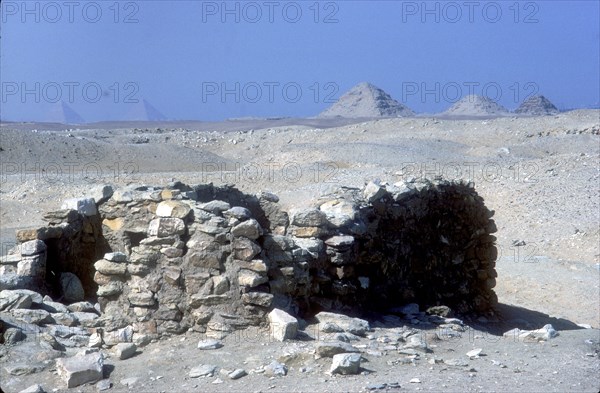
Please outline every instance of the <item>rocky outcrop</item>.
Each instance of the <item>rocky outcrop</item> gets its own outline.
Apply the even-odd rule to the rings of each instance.
[[[91,346],[111,346],[129,341],[141,346],[161,336],[182,333],[191,329],[217,339],[238,328],[276,321],[279,325],[277,335],[282,340],[295,335],[294,317],[272,309],[277,308],[303,318],[324,310],[353,311],[380,309],[413,302],[426,306],[448,305],[458,312],[487,312],[497,301],[494,293],[496,252],[492,215],[471,184],[438,180],[391,184],[370,183],[362,189],[345,188],[312,206],[288,212],[281,211],[275,194],[245,195],[233,187],[189,186],[175,182],[166,187],[130,186],[115,191],[90,207],[89,197],[65,205],[73,208],[47,213],[48,226],[16,232],[20,243],[11,254],[2,258],[2,289],[37,286],[37,291],[53,296],[33,298],[30,292],[5,292],[0,298],[3,315],[42,327],[48,324],[83,328],[82,341]],[[82,292],[86,299],[98,304],[78,301],[66,307],[52,300],[80,301]],[[326,324],[327,313],[317,315]],[[50,277],[62,277],[56,285]]]

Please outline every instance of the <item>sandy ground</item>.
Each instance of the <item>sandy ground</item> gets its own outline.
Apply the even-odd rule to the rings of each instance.
[[[174,178],[192,184],[207,182],[233,183],[246,192],[272,191],[278,194],[284,207],[303,206],[341,185],[360,186],[371,179],[393,182],[408,178],[437,176],[470,179],[495,215],[499,251],[497,293],[504,312],[537,325],[561,320],[566,330],[556,340],[535,346],[497,341],[486,351],[498,351],[496,358],[509,364],[508,370],[490,366],[491,355],[471,364],[478,372],[446,369],[421,361],[419,366],[388,367],[389,356],[371,359],[375,373],[351,377],[328,377],[318,367],[314,373],[291,372],[288,377],[271,381],[259,374],[215,385],[206,380],[186,381],[184,370],[177,370],[153,382],[150,377],[164,370],[153,351],[168,350],[172,360],[185,359],[185,367],[201,360],[181,349],[184,344],[177,338],[145,348],[144,353],[115,367],[115,376],[130,374],[125,363],[139,364],[143,391],[172,391],[169,378],[175,378],[181,390],[250,391],[284,390],[355,391],[374,381],[399,382],[405,390],[484,391],[496,390],[597,391],[600,381],[593,370],[598,370],[598,357],[586,357],[585,339],[598,340],[600,300],[600,111],[580,110],[549,117],[481,119],[453,119],[431,118],[336,120],[301,119],[245,120],[218,123],[98,124],[78,128],[52,124],[3,124],[0,129],[0,238],[3,254],[14,242],[14,229],[39,225],[42,211],[58,208],[64,198],[84,195],[91,184],[164,184]],[[282,345],[302,345],[271,343],[258,349],[245,343],[242,359],[256,350],[259,357],[285,351]],[[235,345],[227,346],[225,360],[238,358]],[[577,324],[590,324],[594,330],[575,330]],[[470,343],[461,341],[460,357]],[[421,378],[422,384],[409,383],[410,378]],[[525,242],[524,246],[513,246],[515,241]],[[513,371],[518,366],[527,372]]]

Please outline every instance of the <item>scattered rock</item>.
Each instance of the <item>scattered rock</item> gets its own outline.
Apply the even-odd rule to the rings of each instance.
[[[138,379],[137,377],[130,377],[128,378],[122,379],[120,382],[121,385],[128,387],[134,386],[137,383]]]
[[[247,372],[243,369],[237,369],[232,372],[228,374],[228,377],[233,380],[235,380],[247,375]]]
[[[20,391],[19,393],[45,393],[45,391],[41,385],[39,384],[35,384],[25,389]]]
[[[68,358],[61,358],[56,361],[56,366],[59,374],[66,383],[68,388],[76,387],[84,384],[97,382],[103,378],[103,373],[104,359],[101,353],[96,352],[83,355],[78,355]]]
[[[197,346],[198,349],[205,350],[212,350],[220,348],[224,346],[220,340],[212,339],[206,339],[204,340],[200,340]]]
[[[357,353],[343,353],[334,355],[330,371],[331,374],[358,374],[360,366],[361,359],[361,355]]]
[[[317,343],[315,350],[316,357],[332,357],[337,354],[344,353],[356,353],[360,351],[351,345],[345,342],[337,341],[332,342],[323,342]]]
[[[482,349],[480,348],[476,348],[466,353],[466,357],[467,356],[471,359],[475,358],[479,358],[479,357],[482,353]]]
[[[279,309],[273,309],[268,315],[268,319],[270,326],[272,337],[276,340],[281,341],[294,339],[296,337],[298,329],[298,323],[297,319],[293,317],[284,311]]]
[[[203,365],[198,366],[191,369],[189,373],[189,377],[191,378],[206,377],[204,376],[212,377],[216,371],[217,367],[217,366],[207,364],[203,364]]]
[[[319,329],[323,332],[327,333],[346,332],[361,336],[364,336],[370,329],[369,323],[363,319],[349,317],[345,315],[328,312],[320,312],[315,317],[319,322]]]
[[[104,379],[102,380],[101,380],[96,383],[96,387],[97,391],[104,391],[110,389],[112,386],[112,384],[110,380],[108,379]]]
[[[135,355],[137,348],[136,344],[130,343],[120,343],[115,346],[115,354],[120,360],[124,360],[130,358]]]
[[[85,216],[94,216],[98,214],[95,200],[92,198],[72,198],[64,201],[60,209],[67,210],[74,210],[81,214]]]
[[[277,361],[272,361],[271,363],[264,368],[264,371],[265,375],[270,376],[280,377],[285,376],[287,375],[288,369],[285,364],[280,363]]]

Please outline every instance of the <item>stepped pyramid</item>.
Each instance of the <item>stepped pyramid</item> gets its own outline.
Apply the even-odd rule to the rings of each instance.
[[[391,96],[381,89],[367,82],[364,82],[357,85],[340,97],[338,101],[330,107],[318,115],[318,117],[345,117],[349,118],[368,117],[398,117],[413,116],[414,112],[409,108],[394,100]]]
[[[523,101],[519,107],[515,111],[515,113],[540,116],[543,115],[554,115],[560,113],[556,106],[551,103],[547,98],[541,95],[530,97]]]
[[[510,114],[508,110],[494,101],[487,97],[476,95],[467,95],[453,105],[442,114],[452,116],[501,116]]]
[[[66,124],[80,124],[85,123],[84,119],[65,102],[61,100],[60,102],[53,104],[47,115],[42,121]]]
[[[137,103],[133,104],[127,113],[125,120],[130,121],[163,121],[167,120],[166,116],[165,116],[146,100],[142,99]]]

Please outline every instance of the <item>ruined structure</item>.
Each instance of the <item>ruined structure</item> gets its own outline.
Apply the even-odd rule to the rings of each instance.
[[[323,198],[315,206],[288,212],[280,209],[277,196],[269,193],[247,195],[232,187],[205,185],[190,186],[175,182],[166,187],[132,186],[114,190],[109,185],[98,188],[89,197],[66,201],[62,209],[45,214],[46,227],[17,231],[18,244],[13,253],[1,259],[0,289],[28,288],[49,296],[44,301],[58,300],[68,303],[87,300],[98,305],[79,320],[68,319],[67,325],[94,328],[107,345],[123,340],[110,338],[112,334],[142,344],[166,334],[177,334],[191,329],[217,336],[251,325],[265,323],[267,312],[276,307],[305,318],[321,310],[355,311],[382,310],[412,302],[425,306],[446,305],[459,312],[487,312],[498,302],[494,292],[496,250],[492,215],[470,183],[435,180],[390,185],[370,183],[363,189],[342,188],[336,193]],[[45,320],[49,323],[62,324],[65,319],[50,311]]]

